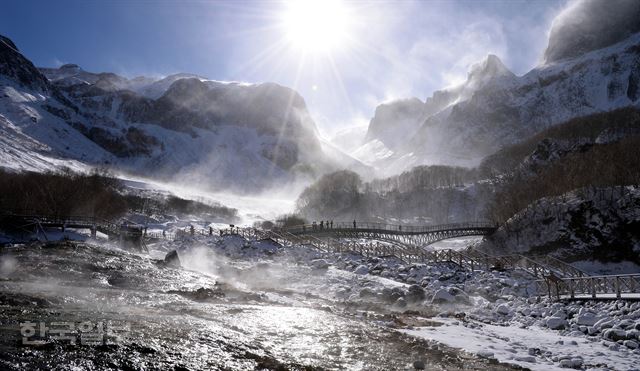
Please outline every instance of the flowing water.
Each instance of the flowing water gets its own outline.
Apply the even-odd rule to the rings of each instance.
[[[285,290],[238,288],[206,273],[168,267],[161,261],[111,248],[70,243],[38,244],[0,249],[0,369],[166,369],[185,370],[207,369],[246,370],[263,369],[280,370],[351,369],[389,370],[414,368],[414,361],[423,361],[427,369],[508,369],[502,365],[479,359],[403,335],[366,317],[323,305],[319,295],[289,293]],[[24,344],[21,333],[26,322],[34,323],[38,332],[40,323],[50,329],[41,339],[38,334],[28,340],[42,340],[37,344]],[[101,323],[105,332],[98,340],[80,337],[92,326]],[[74,326],[66,335],[76,341],[52,338],[52,329]],[[280,299],[288,295],[296,296],[290,305]]]

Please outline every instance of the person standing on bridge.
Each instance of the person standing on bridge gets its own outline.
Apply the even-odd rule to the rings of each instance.
[[[353,228],[356,229],[356,221],[354,218],[353,224]]]
[[[323,230],[324,222],[325,221],[321,221],[320,224],[320,230],[322,231]]]
[[[400,232],[401,230],[402,232],[402,227],[400,224],[398,227]]]
[[[190,228],[190,234],[193,236],[195,233],[195,229],[193,225],[191,225]]]
[[[211,226],[209,228],[209,235],[211,236],[213,234],[213,230]]]
[[[312,230],[315,231],[316,229],[316,221],[313,221],[312,224]]]
[[[333,220],[331,220],[330,224],[330,228],[333,229]]]
[[[164,229],[162,232],[163,239],[166,239],[166,232]]]
[[[303,223],[302,228],[303,233],[307,232],[306,231],[306,224],[305,226]]]

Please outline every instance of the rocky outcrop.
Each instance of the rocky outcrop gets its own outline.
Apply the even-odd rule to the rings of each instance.
[[[50,91],[50,86],[46,77],[27,59],[21,54],[15,44],[7,37],[0,35],[0,76],[3,76],[27,88],[46,92]]]
[[[365,139],[365,141],[375,140],[379,140],[385,144],[389,148],[394,149],[401,145],[406,141],[406,137],[417,130],[424,119],[425,104],[417,98],[411,98],[409,99],[399,100],[380,105],[376,108],[374,117],[371,119]]]
[[[370,122],[365,141],[377,140],[381,142],[388,148],[394,151],[401,151],[407,143],[407,138],[411,138],[428,118],[443,111],[448,107],[458,102],[467,100],[477,91],[497,80],[514,78],[515,76],[501,61],[497,56],[490,54],[483,60],[471,66],[466,80],[463,84],[436,92],[424,102],[416,98],[402,99],[382,104],[377,107],[374,116]]]

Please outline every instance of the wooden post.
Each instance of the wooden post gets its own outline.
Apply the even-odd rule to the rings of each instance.
[[[573,280],[569,279],[571,280],[568,280],[570,295],[570,296],[573,300],[575,297],[575,291],[574,287]]]
[[[615,278],[615,282],[616,298],[620,299],[621,297],[621,293],[620,280],[619,276],[616,276]]]

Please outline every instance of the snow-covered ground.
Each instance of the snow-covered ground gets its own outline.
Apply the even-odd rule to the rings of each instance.
[[[152,254],[159,258],[171,249],[177,249],[186,268],[206,272],[249,289],[271,288],[284,292],[294,292],[310,300],[316,300],[333,311],[358,312],[382,326],[390,327],[409,335],[427,339],[483,357],[490,358],[535,370],[553,370],[562,368],[636,370],[640,359],[640,302],[610,301],[584,301],[557,303],[534,294],[531,278],[523,272],[465,271],[452,264],[425,265],[405,263],[393,257],[368,258],[355,254],[333,254],[323,253],[306,246],[282,247],[269,241],[247,241],[238,236],[200,237],[152,245]],[[291,298],[270,298],[292,304]]]
[[[436,242],[428,246],[431,248],[434,250],[446,250],[444,249],[461,250],[478,244],[482,241],[482,237],[471,236],[469,237],[463,237],[453,238],[441,241]]]
[[[534,278],[521,271],[465,271],[454,264],[446,263],[430,265],[404,262],[394,257],[365,257],[352,253],[325,253],[308,246],[283,247],[269,240],[249,241],[237,235],[220,237],[215,232],[213,236],[186,236],[174,241],[161,241],[149,245],[151,259],[162,259],[171,250],[177,250],[184,269],[201,272],[246,291],[256,292],[275,304],[322,308],[341,315],[354,316],[403,333],[462,350],[477,356],[515,364],[534,370],[553,370],[566,367],[581,369],[637,370],[640,359],[640,301],[590,301],[556,302],[537,296],[532,285]],[[435,248],[462,246],[470,239],[457,239]],[[63,238],[59,232],[52,232],[47,239]],[[86,234],[80,238],[89,240]]]
[[[435,320],[440,325],[410,329],[401,331],[410,335],[432,340],[476,354],[482,357],[495,358],[501,362],[517,364],[532,370],[546,371],[567,368],[575,368],[629,370],[637,369],[640,356],[635,352],[603,346],[600,341],[582,337],[560,335],[545,328],[535,326],[529,327],[505,326],[477,323],[471,321],[465,322],[456,319],[446,318],[439,318]]]

